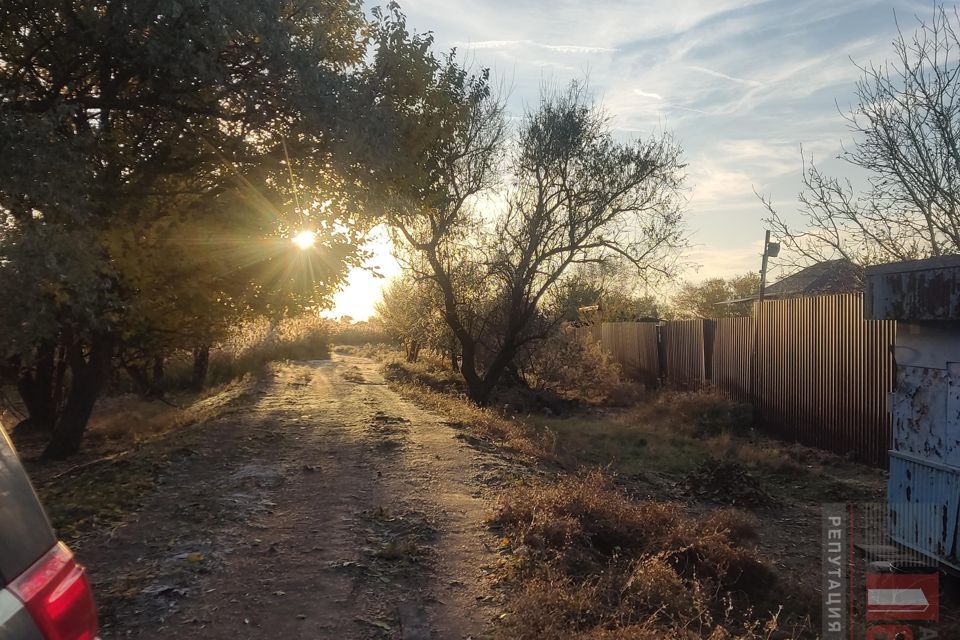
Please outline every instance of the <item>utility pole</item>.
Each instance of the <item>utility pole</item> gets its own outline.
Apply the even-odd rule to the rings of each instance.
[[[780,243],[770,243],[771,232],[766,229],[762,259],[762,264],[760,274],[760,282],[758,296],[758,300],[762,302],[764,298],[764,294],[768,267],[768,257],[776,257],[779,253],[780,247]]]
[[[762,414],[762,406],[760,394],[762,372],[759,366],[759,341],[763,312],[763,304],[768,266],[768,259],[779,255],[780,243],[770,242],[771,232],[766,229],[762,258],[758,296],[758,303],[753,306],[752,320],[753,334],[750,354],[751,358],[750,367],[750,400],[755,412]]]

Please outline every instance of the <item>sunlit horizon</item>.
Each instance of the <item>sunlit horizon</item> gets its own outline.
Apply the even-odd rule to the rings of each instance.
[[[371,239],[365,248],[373,254],[363,268],[354,268],[350,270],[345,283],[333,298],[333,307],[320,313],[324,317],[335,319],[348,316],[355,321],[364,321],[376,314],[375,306],[382,298],[383,287],[394,277],[400,273],[400,266],[393,255],[392,244],[383,228],[379,228],[371,235]]]

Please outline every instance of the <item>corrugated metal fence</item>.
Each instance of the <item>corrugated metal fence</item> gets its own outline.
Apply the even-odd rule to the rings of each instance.
[[[749,317],[717,318],[715,325],[712,366],[712,384],[737,402],[748,402],[750,398],[751,381],[750,372],[753,332],[753,320]]]
[[[673,388],[694,389],[710,386],[738,401],[754,403],[761,428],[780,437],[829,450],[880,466],[886,466],[890,437],[890,420],[884,404],[893,386],[892,346],[895,326],[891,321],[864,320],[862,296],[853,294],[755,302],[752,317],[665,322],[658,325],[651,323],[619,323],[604,326],[599,340],[627,372],[650,385],[656,381]],[[658,370],[650,362],[659,339]],[[583,328],[580,335],[596,335],[594,328]],[[638,327],[633,333],[626,325]]]
[[[712,321],[700,319],[694,320],[674,321],[663,324],[661,331],[662,352],[663,356],[661,378],[673,387],[681,389],[699,389],[705,385],[711,374],[711,369],[708,362],[711,353],[709,336],[712,332]]]
[[[604,323],[601,327],[601,343],[615,358],[621,365],[625,373],[649,386],[657,385],[660,374],[658,348],[658,328],[657,323],[619,322],[617,323]]]

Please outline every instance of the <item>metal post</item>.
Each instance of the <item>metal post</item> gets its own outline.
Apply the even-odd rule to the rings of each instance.
[[[768,249],[770,242],[771,231],[766,230],[763,248],[762,263],[760,274],[760,282],[758,296],[758,300],[762,302],[764,298],[764,294],[768,264]]]
[[[753,333],[750,356],[750,401],[756,420],[761,413],[759,392],[760,384],[760,376],[758,351],[759,331],[763,310],[763,303],[769,255],[771,231],[766,230],[762,257],[762,264],[760,274],[760,281],[757,304],[753,305],[752,316]]]

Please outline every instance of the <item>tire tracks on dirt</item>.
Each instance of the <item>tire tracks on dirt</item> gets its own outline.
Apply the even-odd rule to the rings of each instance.
[[[495,537],[484,527],[490,471],[512,463],[464,444],[446,418],[418,408],[387,387],[374,361],[337,355],[330,361],[278,364],[242,410],[171,437],[185,440],[183,459],[169,468],[163,484],[134,519],[110,535],[86,544],[81,555],[90,566],[97,587],[112,594],[104,637],[247,639],[273,637],[288,639],[478,639],[487,637],[498,609],[486,577],[497,558]]]

